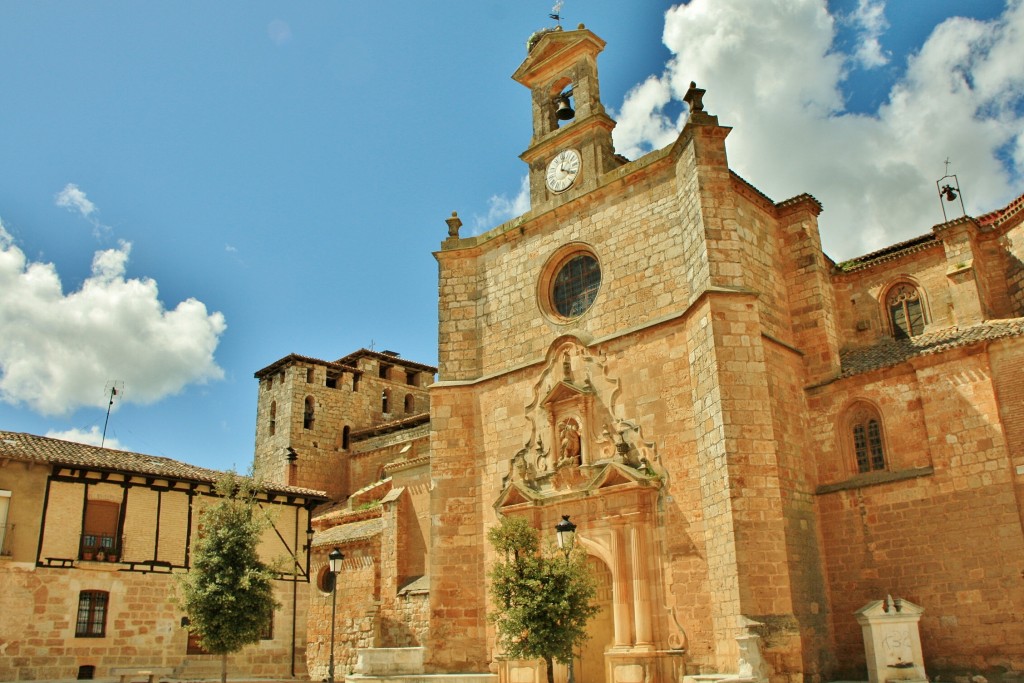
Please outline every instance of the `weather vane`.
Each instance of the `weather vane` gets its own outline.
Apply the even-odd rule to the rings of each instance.
[[[550,18],[556,21],[556,23],[560,28],[561,15],[561,11],[564,4],[564,0],[557,0],[553,6],[550,14],[549,15]]]

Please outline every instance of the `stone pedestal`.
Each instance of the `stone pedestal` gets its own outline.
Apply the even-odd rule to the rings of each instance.
[[[888,597],[884,600],[872,601],[855,613],[857,621],[861,624],[865,646],[869,683],[886,683],[896,681],[927,681],[923,659],[919,630],[919,621],[924,609],[912,603]]]

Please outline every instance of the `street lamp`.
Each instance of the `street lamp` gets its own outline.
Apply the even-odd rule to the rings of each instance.
[[[336,598],[337,588],[337,575],[341,570],[344,557],[341,551],[336,547],[328,554],[329,562],[329,570],[332,575],[331,587],[332,597],[331,631],[329,663],[328,678],[328,683],[334,683],[334,657],[335,635]]]
[[[561,521],[556,524],[555,528],[558,547],[563,551],[566,561],[568,562],[575,543],[575,534],[577,526],[569,520],[569,515],[562,515]],[[567,667],[567,683],[575,683],[574,668],[574,657],[570,651],[570,658]]]
[[[569,515],[563,515],[561,521],[557,523],[555,527],[558,547],[562,550],[567,560],[572,550],[574,544],[577,525],[569,521]]]

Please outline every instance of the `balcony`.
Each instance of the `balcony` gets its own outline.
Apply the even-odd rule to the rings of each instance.
[[[0,528],[0,557],[11,557],[13,554],[13,544],[14,540],[15,524],[11,523]]]
[[[119,560],[124,540],[113,535],[99,534],[83,534],[80,540],[79,559],[86,561],[106,561],[115,562]]]

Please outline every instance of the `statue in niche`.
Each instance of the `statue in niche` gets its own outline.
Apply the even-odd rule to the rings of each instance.
[[[580,428],[578,423],[575,419],[570,418],[561,422],[558,428],[560,440],[559,449],[559,466],[566,465],[581,465],[581,445]]]

